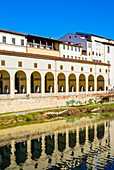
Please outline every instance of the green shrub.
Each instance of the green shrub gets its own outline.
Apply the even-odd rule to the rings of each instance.
[[[105,102],[109,102],[109,97],[104,97],[101,101],[101,103]]]

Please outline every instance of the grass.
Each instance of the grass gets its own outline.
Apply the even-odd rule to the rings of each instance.
[[[12,127],[28,125],[33,124],[44,123],[54,121],[60,120],[64,120],[69,121],[69,119],[72,123],[76,118],[77,120],[82,118],[83,117],[87,117],[91,119],[94,117],[98,116],[98,114],[96,115],[92,114],[92,110],[101,107],[99,108],[104,108],[104,112],[100,113],[99,117],[105,117],[114,116],[114,111],[113,112],[107,111],[113,109],[114,109],[114,106],[114,104],[95,104],[93,105],[82,106],[68,107],[60,108],[43,111],[37,112],[39,111],[35,112],[28,113],[24,115],[21,114],[16,116],[17,115],[12,115],[12,116],[7,113],[6,116],[2,117],[0,117],[0,129],[10,128]],[[50,112],[60,112],[67,109],[69,114],[70,112],[71,114],[69,115],[67,114],[63,116],[63,115],[55,117],[54,116],[52,117],[47,118],[45,117],[45,113]],[[72,112],[73,110],[73,113],[77,113],[73,115],[72,116]]]

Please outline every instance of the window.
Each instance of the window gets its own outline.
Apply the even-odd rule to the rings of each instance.
[[[63,45],[63,49],[65,49],[65,45]]]
[[[71,36],[69,36],[69,39],[71,39]]]
[[[1,60],[1,66],[5,66],[5,60]]]
[[[99,72],[101,72],[101,69],[99,69]]]
[[[89,53],[89,57],[91,55],[90,51]]]
[[[110,64],[110,61],[107,61],[108,64]]]
[[[83,67],[81,67],[81,71],[83,71]]]
[[[73,46],[71,46],[71,50],[73,51]]]
[[[77,58],[80,60],[80,57]]]
[[[69,46],[67,46],[67,50],[69,50]]]
[[[34,68],[37,68],[37,63],[34,63]]]
[[[98,55],[97,51],[96,53],[96,57]]]
[[[69,58],[69,55],[67,55],[67,58]]]
[[[75,47],[75,51],[77,51],[77,47]]]
[[[12,44],[15,44],[15,38],[12,38]]]
[[[71,70],[73,71],[74,70],[74,66],[71,66]]]
[[[84,57],[82,57],[82,60],[84,60]]]
[[[87,60],[87,58],[84,59]]]
[[[60,69],[63,70],[63,65],[60,65]]]
[[[93,50],[92,55],[94,55],[94,51]]]
[[[77,59],[76,55],[75,58],[76,59]]]
[[[106,68],[106,74],[108,72]]]
[[[6,43],[6,38],[7,37],[3,36],[3,43]]]
[[[51,69],[51,64],[48,64],[48,69]]]
[[[24,46],[24,40],[21,39],[21,46]]]
[[[73,56],[71,56],[71,59],[73,59]]]
[[[22,62],[20,60],[18,63],[18,67],[22,67]]]
[[[90,72],[92,72],[92,68],[90,68]]]
[[[78,52],[80,52],[80,48],[78,48]]]
[[[63,58],[65,58],[65,55],[63,55]]]
[[[93,59],[93,62],[95,62],[95,59]]]
[[[101,56],[101,53],[99,53],[99,56]]]
[[[101,62],[101,60],[98,61]]]
[[[108,45],[107,49],[107,53],[110,53],[110,47]]]

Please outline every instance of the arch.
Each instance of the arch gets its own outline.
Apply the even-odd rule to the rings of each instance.
[[[75,73],[74,75],[73,73],[69,75],[69,80],[68,78],[69,84],[69,92],[76,92],[76,78]]]
[[[86,81],[85,76],[84,74],[80,74],[79,79],[79,91],[82,92],[86,90],[86,82],[85,79]]]
[[[97,91],[104,91],[104,77],[101,75],[100,74],[97,78]]]
[[[40,158],[42,151],[42,142],[41,144],[42,141],[41,136],[40,138],[31,140],[31,150],[32,158],[31,156],[32,160],[38,160]]]
[[[48,155],[52,155],[53,151],[54,153],[54,145],[55,147],[54,137],[56,136],[52,135],[48,135],[50,136],[45,136],[45,153]]]
[[[72,132],[74,131],[69,131],[69,146],[70,148],[74,148],[76,145],[76,131]]]
[[[19,163],[24,163],[27,159],[27,141],[22,142],[18,143],[15,144],[16,152],[15,151],[16,161],[17,165],[21,164]]]
[[[88,91],[94,91],[94,77],[91,73],[91,75],[89,75],[88,80]]]
[[[45,78],[45,93],[50,93],[54,92],[54,76],[51,72],[47,72],[49,73],[46,73]]]
[[[66,90],[66,81],[65,74],[63,73],[59,73],[58,76],[57,80],[58,84],[58,92],[65,92]]]
[[[0,70],[0,94],[9,94],[10,92],[10,77],[9,73],[5,70]]]
[[[59,133],[58,136],[58,149],[61,153],[62,152],[65,150],[66,146],[66,133],[61,134],[63,133]]]
[[[41,93],[41,76],[39,72],[36,71],[32,73],[31,76],[31,93]]]
[[[24,71],[17,71],[15,74],[15,93],[17,94],[22,93],[26,93],[26,75]]]

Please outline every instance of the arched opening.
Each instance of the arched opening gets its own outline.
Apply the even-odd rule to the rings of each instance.
[[[85,127],[82,131],[82,129],[80,129],[79,134],[79,141],[80,145],[84,145],[86,138],[86,131]]]
[[[36,71],[32,73],[31,76],[31,93],[40,93],[41,91],[41,76],[39,72]]]
[[[69,77],[69,92],[76,92],[76,76],[74,74],[70,74]]]
[[[17,71],[15,75],[15,93],[18,94],[26,93],[26,74],[22,71]]]
[[[5,169],[10,166],[11,160],[10,161],[11,153],[11,145],[7,145],[0,147],[0,168],[1,170]]]
[[[100,74],[97,78],[97,91],[104,91],[104,77],[101,75]]]
[[[104,136],[105,131],[104,124],[101,124],[97,126],[97,137],[99,140],[103,138]]]
[[[89,75],[88,80],[88,91],[94,91],[94,76],[93,75]]]
[[[65,92],[66,90],[66,82],[64,73],[59,73],[58,78],[58,92]]]
[[[45,76],[45,93],[53,93],[54,91],[54,75],[50,72],[48,72]]]
[[[66,133],[61,134],[63,133],[59,133],[58,136],[58,149],[61,153],[62,152],[65,150],[66,146]]]
[[[94,140],[94,125],[93,127],[89,127],[88,130],[88,140],[91,142],[95,141]]]
[[[53,151],[54,153],[54,146],[55,146],[54,142],[55,144],[54,139],[54,135],[48,135],[50,136],[46,136],[45,139],[45,153],[48,155],[52,155]]]
[[[40,158],[42,151],[42,142],[41,144],[42,140],[41,138],[37,138],[39,139],[35,139],[31,140],[31,150],[32,158],[31,156],[32,160],[36,160]]]
[[[16,150],[15,153],[16,157],[16,161],[17,165],[18,165],[25,162],[27,159],[27,141],[23,142],[17,143],[15,145]]]
[[[74,131],[69,131],[69,146],[70,148],[74,148],[76,145],[76,131],[72,132]]]
[[[79,79],[79,91],[82,92],[86,90],[86,88],[85,75],[84,74],[80,74]]]
[[[8,72],[4,70],[0,70],[0,94],[9,94],[10,92],[10,76]]]

